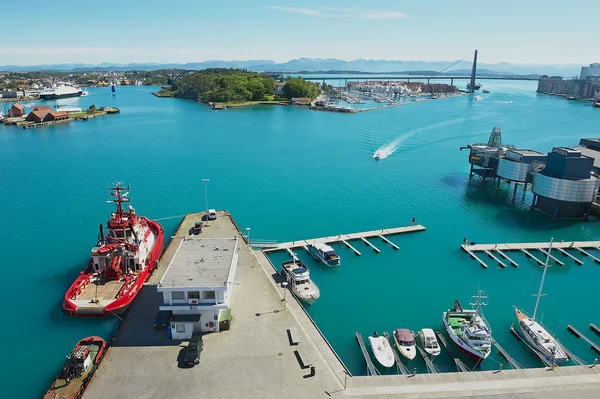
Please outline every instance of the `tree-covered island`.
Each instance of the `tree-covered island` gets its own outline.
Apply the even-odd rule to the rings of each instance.
[[[301,78],[287,78],[284,84],[264,74],[237,69],[214,68],[190,73],[173,82],[170,88],[164,88],[156,94],[162,97],[167,96],[194,100],[205,103],[218,103],[230,106],[242,105],[287,103],[292,97],[306,97],[312,99],[320,95],[320,89],[314,83],[305,81]]]

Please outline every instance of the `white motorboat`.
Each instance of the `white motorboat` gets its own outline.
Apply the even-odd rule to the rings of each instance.
[[[382,154],[383,155],[381,151],[377,151],[373,154],[373,158],[375,159],[379,159],[378,160],[382,158]]]
[[[430,355],[434,357],[441,353],[441,349],[436,336],[433,330],[429,328],[424,328],[418,332],[418,338],[420,342],[422,348]]]
[[[413,332],[407,329],[402,328],[394,330],[393,335],[396,346],[399,352],[405,357],[410,360],[414,359],[416,355],[416,344]]]
[[[374,355],[377,361],[384,367],[389,368],[393,366],[395,362],[395,360],[392,347],[386,337],[382,336],[379,336],[377,332],[375,331],[372,336],[369,336],[368,339],[372,349]]]
[[[474,100],[477,101],[481,100],[482,98],[481,96],[477,95],[478,96],[474,96]]]
[[[308,268],[304,265],[302,261],[295,258],[291,261],[287,261],[282,263],[281,275],[284,277],[292,293],[299,299],[309,305],[311,305],[314,301],[320,297],[320,291],[316,284],[310,279],[310,274]]]
[[[340,258],[336,251],[330,246],[324,243],[316,242],[309,246],[309,251],[312,256],[318,261],[323,263],[329,266],[340,266]]]
[[[482,92],[483,93],[488,94],[491,92],[487,89],[483,89]]]
[[[559,342],[539,323],[535,320],[540,299],[547,270],[553,241],[551,240],[547,255],[541,282],[534,309],[533,316],[529,317],[515,306],[514,307],[519,326],[523,336],[529,345],[539,352],[549,361],[554,364],[559,365],[565,364],[569,359],[565,350]]]

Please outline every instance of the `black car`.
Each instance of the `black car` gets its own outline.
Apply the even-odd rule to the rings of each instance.
[[[156,314],[154,324],[154,328],[159,329],[167,328],[166,327],[170,322],[171,315],[172,313],[171,311],[167,311],[161,310]]]
[[[199,364],[200,353],[203,349],[203,344],[202,335],[194,333],[185,351],[183,362],[185,365],[192,366]]]

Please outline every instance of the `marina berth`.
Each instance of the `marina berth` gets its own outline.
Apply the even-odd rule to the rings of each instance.
[[[402,328],[394,330],[393,335],[394,341],[399,352],[405,357],[410,360],[414,359],[416,355],[416,344],[413,332],[407,329]]]
[[[82,316],[95,317],[124,312],[141,290],[143,284],[156,267],[163,248],[164,232],[159,223],[138,215],[133,207],[123,209],[123,203],[129,203],[128,192],[122,193],[130,188],[118,183],[110,188],[112,198],[109,202],[116,203],[116,211],[112,213],[107,223],[107,236],[101,224],[97,243],[92,249],[92,255],[87,267],[76,279],[65,294],[62,304],[63,311],[72,316]]]
[[[319,262],[323,263],[331,267],[340,265],[340,258],[336,251],[330,246],[321,242],[316,242],[309,246],[309,251],[312,256]]]
[[[385,336],[381,336],[374,330],[373,336],[369,336],[368,339],[374,355],[377,361],[383,366],[387,368],[391,367],[395,364],[395,360],[392,347],[390,346],[389,342]]]
[[[471,359],[477,363],[487,358],[491,352],[491,329],[481,310],[482,306],[486,305],[482,300],[488,298],[482,294],[482,291],[478,291],[476,295],[473,296],[472,309],[463,309],[458,300],[455,300],[454,307],[443,313],[442,317],[442,321],[448,335],[454,344],[465,354]]]
[[[281,266],[281,274],[282,276],[288,284],[291,291],[297,298],[309,305],[311,305],[314,301],[320,297],[320,292],[318,287],[310,278],[310,273],[308,267],[300,260],[294,257],[292,261],[283,262]]]

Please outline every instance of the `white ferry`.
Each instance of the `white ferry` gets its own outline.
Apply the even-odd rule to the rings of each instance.
[[[53,99],[60,98],[77,97],[82,96],[83,92],[81,88],[77,87],[72,84],[64,82],[58,82],[50,88],[45,88],[41,91],[39,95],[40,99]]]

